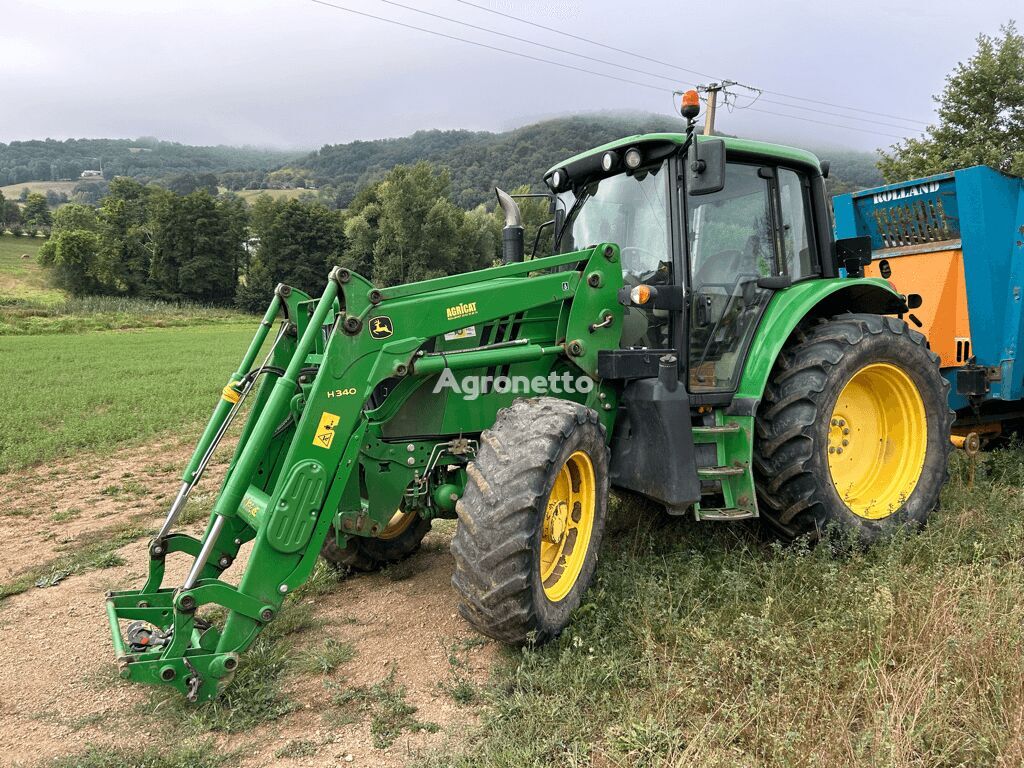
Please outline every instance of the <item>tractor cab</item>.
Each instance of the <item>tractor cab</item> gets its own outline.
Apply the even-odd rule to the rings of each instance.
[[[621,349],[687,350],[678,358],[690,391],[727,398],[736,390],[745,355],[762,314],[774,292],[806,279],[835,276],[830,259],[822,258],[831,245],[821,166],[816,156],[798,149],[736,139],[698,138],[692,151],[688,151],[686,134],[655,134],[625,138],[579,155],[550,170],[544,178],[556,196],[560,225],[555,237],[556,252],[574,251],[605,242],[616,242],[621,250],[625,302]],[[693,163],[704,167],[700,174],[692,170]]]

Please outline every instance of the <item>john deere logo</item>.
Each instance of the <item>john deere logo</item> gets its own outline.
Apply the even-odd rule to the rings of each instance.
[[[394,331],[392,322],[390,318],[386,316],[379,316],[371,319],[370,324],[370,334],[373,339],[384,339],[393,335]]]

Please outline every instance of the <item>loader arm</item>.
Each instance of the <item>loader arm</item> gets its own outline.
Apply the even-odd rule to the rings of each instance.
[[[182,486],[162,527],[150,544],[150,575],[143,589],[109,593],[107,611],[122,678],[174,686],[193,701],[214,698],[231,680],[244,652],[281,608],[284,597],[308,580],[327,537],[377,536],[402,502],[423,516],[453,516],[476,435],[491,424],[497,409],[511,398],[490,397],[472,406],[431,393],[426,385],[444,372],[498,368],[540,373],[562,365],[594,383],[579,399],[597,412],[611,434],[618,391],[596,377],[598,351],[618,347],[624,312],[616,297],[623,283],[618,246],[603,244],[586,250],[384,289],[345,269],[334,268],[319,301],[280,285],[237,371],[230,379],[184,473]],[[202,539],[171,530],[224,433],[251,393],[254,400]],[[166,555],[181,552],[193,558],[189,574],[179,587],[162,586]],[[222,577],[249,542],[248,559],[236,585]],[[253,366],[278,314],[285,317],[263,364]],[[212,604],[228,610],[223,626],[212,626],[198,614]],[[439,409],[458,418],[429,420],[418,412]],[[501,331],[459,340],[467,327]],[[122,621],[135,621],[125,633]]]

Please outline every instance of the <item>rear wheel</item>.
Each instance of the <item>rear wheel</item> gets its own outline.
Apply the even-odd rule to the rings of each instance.
[[[938,503],[951,445],[949,438],[953,415],[947,404],[948,382],[940,375],[937,356],[928,349],[924,337],[899,320],[875,315],[847,314],[822,323],[783,351],[770,379],[757,418],[755,464],[762,517],[787,539],[807,534],[816,539],[832,528],[868,545],[901,526],[923,524]]]
[[[338,547],[335,530],[332,528],[322,547],[321,556],[335,567],[343,570],[372,571],[405,559],[419,549],[422,540],[431,528],[431,521],[423,518],[415,511],[406,512],[398,509],[385,528],[374,538],[355,536],[349,537],[344,547]]]
[[[508,643],[520,643],[532,639],[540,644],[558,635],[567,624],[594,575],[606,517],[608,488],[608,464],[605,432],[594,411],[576,403],[549,398],[521,400],[499,413],[493,428],[483,433],[479,453],[468,469],[469,482],[457,508],[459,523],[451,548],[457,566],[452,583],[461,596],[460,613],[482,633]]]

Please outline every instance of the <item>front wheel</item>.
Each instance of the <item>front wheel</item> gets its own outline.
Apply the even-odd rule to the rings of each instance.
[[[499,413],[494,426],[482,434],[479,453],[468,469],[467,489],[457,505],[459,523],[451,547],[456,567],[452,582],[461,598],[459,612],[482,633],[507,643],[546,642],[563,631],[594,575],[606,517],[608,490],[608,457],[604,431],[594,411],[576,403],[550,398],[519,400]]]
[[[902,526],[921,526],[936,507],[946,475],[953,415],[947,404],[949,383],[940,375],[937,356],[928,349],[925,338],[896,318],[865,314],[845,314],[821,323],[782,352],[770,378],[757,418],[755,465],[762,517],[787,539],[806,534],[818,540],[831,528],[867,546]]]
[[[370,572],[398,562],[410,556],[418,550],[423,539],[431,528],[431,520],[422,517],[414,510],[408,512],[398,509],[384,528],[374,537],[349,536],[344,547],[338,547],[336,530],[332,527],[321,549],[321,556],[337,569]]]

